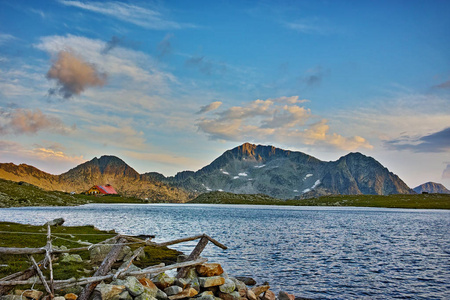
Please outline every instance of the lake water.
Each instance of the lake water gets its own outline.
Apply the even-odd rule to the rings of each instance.
[[[229,247],[225,251],[209,243],[202,255],[211,261],[221,263],[226,271],[233,276],[244,275],[253,276],[260,284],[267,280],[275,292],[283,290],[296,295],[316,299],[392,299],[401,298],[424,299],[450,299],[450,211],[438,210],[419,210],[368,208],[286,207],[274,206],[149,204],[145,205],[87,205],[76,207],[16,208],[0,209],[0,221],[40,224],[58,217],[63,217],[66,221],[65,226],[91,224],[98,228],[107,230],[114,229],[118,232],[131,235],[146,234],[156,235],[157,242],[205,233]],[[188,253],[193,249],[197,241],[171,247]]]

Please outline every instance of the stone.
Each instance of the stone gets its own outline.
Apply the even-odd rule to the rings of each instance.
[[[66,299],[62,296],[56,296],[58,297],[54,297],[53,300],[64,300]]]
[[[70,254],[64,253],[60,262],[62,263],[79,262],[83,262],[83,261],[80,255],[76,254]]]
[[[118,299],[121,300],[133,300],[133,298],[129,293],[127,290],[125,290],[120,294]]]
[[[159,289],[157,287],[151,280],[145,277],[141,278],[140,277],[139,281],[144,287],[147,293],[151,295],[152,297],[156,297]]]
[[[182,278],[179,278],[175,280],[174,284],[182,288],[183,289],[185,289],[190,282],[190,280]]]
[[[220,264],[216,263],[204,263],[204,264],[196,266],[196,270],[200,277],[209,277],[221,275],[224,272]]]
[[[168,300],[174,300],[186,298],[190,298],[195,296],[199,293],[193,288],[187,288],[180,293],[176,295],[171,296],[167,297],[170,299]]]
[[[278,295],[278,299],[281,300],[295,300],[295,296],[291,294],[289,294],[283,291],[280,291]]]
[[[225,300],[240,300],[241,296],[240,295],[237,291],[236,291],[229,293],[225,293],[219,292],[218,296],[219,296],[220,299]]]
[[[276,295],[271,290],[267,290],[263,295],[261,298],[261,300],[276,300]]]
[[[22,296],[18,295],[3,295],[5,296],[1,296],[0,299],[3,300],[23,300]]]
[[[112,284],[120,285],[124,285],[125,287],[132,297],[135,297],[143,293],[145,289],[143,285],[136,278],[132,276],[128,276],[123,280],[118,279],[112,282]]]
[[[63,225],[64,221],[65,222],[64,218],[57,218],[51,221],[46,222],[44,225],[45,226],[49,225],[52,226],[59,226]]]
[[[96,287],[94,291],[94,297],[99,296],[96,298],[103,299],[119,299],[119,295],[125,291],[125,286],[123,285],[117,285],[101,283],[96,286]]]
[[[170,286],[175,282],[175,278],[173,277],[171,277],[164,273],[161,273],[154,277],[154,282],[157,287],[162,290],[163,290],[169,286]]]
[[[247,298],[250,300],[257,300],[257,297],[254,292],[250,289],[247,291]]]
[[[198,277],[191,279],[190,283],[190,287],[191,287],[197,290],[197,292],[200,292],[200,285]]]
[[[199,277],[200,286],[204,288],[216,286],[219,286],[225,283],[225,278],[218,276],[213,276],[211,277]]]
[[[159,289],[158,289],[155,297],[157,298],[155,299],[162,300],[167,300],[168,298],[167,294],[162,291]]]
[[[219,288],[222,293],[226,293],[230,294],[231,293],[235,290],[236,286],[233,280],[229,279],[225,279],[225,283],[219,286]]]
[[[104,244],[100,244],[92,247],[89,249],[91,263],[93,263],[102,262],[111,250],[113,246],[114,245],[108,244],[109,245]],[[124,246],[117,259],[119,261],[126,259],[127,256],[132,255],[131,248],[128,246]]]
[[[235,278],[240,281],[241,281],[245,284],[249,286],[251,286],[256,285],[256,281],[253,278],[245,276],[239,276]]]
[[[149,294],[145,292],[141,294],[140,295],[135,297],[134,300],[153,300],[157,299],[155,298]]]
[[[23,291],[19,291],[22,292],[18,295],[32,299],[38,300],[39,299],[43,296],[43,292],[35,290],[27,290]]]
[[[64,297],[66,300],[75,300],[79,297],[75,294],[73,293],[67,293],[69,294],[65,294]]]
[[[261,285],[263,286],[259,286],[253,287],[251,290],[256,294],[254,295],[258,296],[263,293],[270,289],[270,286],[268,285]]]
[[[164,290],[164,291],[169,297],[170,300],[170,296],[178,294],[182,292],[184,290],[180,287],[175,285],[174,286],[170,286],[165,289]]]

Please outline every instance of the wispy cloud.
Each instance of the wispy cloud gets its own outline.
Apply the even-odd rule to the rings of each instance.
[[[0,45],[2,45],[6,43],[16,39],[16,37],[10,34],[0,33]]]
[[[227,69],[226,65],[222,63],[212,61],[212,60],[205,58],[205,56],[193,56],[186,60],[185,65],[189,67],[197,68],[200,72],[206,75],[210,75],[221,74],[225,73]]]
[[[161,12],[155,9],[150,9],[131,4],[113,1],[109,2],[84,2],[78,1],[58,0],[61,4],[97,13],[111,17],[149,29],[162,30],[178,29],[187,28],[195,28],[196,26],[192,24],[179,22],[168,20],[168,17]]]
[[[449,127],[437,132],[436,132],[423,136],[417,137],[403,136],[396,139],[386,140],[385,144],[388,148],[398,150],[409,150],[415,152],[428,152],[432,153],[445,152],[450,152],[450,127]]]
[[[44,114],[38,109],[33,110],[27,109],[14,109],[9,111],[4,110],[0,112],[0,135],[15,134],[19,135],[22,134],[34,135],[41,131],[46,131],[55,132],[61,134],[66,134],[74,128],[69,128],[58,118]]]
[[[237,106],[215,113],[216,117],[212,118],[201,118],[197,120],[197,124],[199,131],[206,133],[210,139],[230,141],[244,141],[267,142],[273,141],[284,142],[290,142],[294,141],[298,145],[313,145],[319,147],[352,150],[359,148],[373,148],[366,139],[358,136],[350,137],[345,137],[336,133],[330,133],[330,127],[326,119],[313,123],[310,122],[315,118],[311,113],[310,109],[295,104],[306,100],[298,100],[298,97],[283,97],[278,99],[256,100],[242,106]],[[285,104],[282,102],[290,102],[290,104]]]
[[[222,104],[223,103],[219,101],[215,101],[205,106],[202,106],[198,112],[197,113],[197,114],[201,114],[218,109]]]
[[[449,80],[447,81],[446,81],[440,84],[433,86],[433,88],[438,89],[446,89],[450,88],[450,80]]]
[[[158,44],[157,49],[159,52],[159,56],[162,57],[168,55],[172,52],[172,48],[171,39],[173,38],[173,34],[169,34],[171,33],[167,34],[166,35],[162,41]]]
[[[287,28],[304,34],[313,34],[326,35],[334,33],[337,31],[336,26],[330,26],[327,21],[319,18],[313,18],[311,19],[305,19],[289,22],[285,21],[281,23]]]
[[[322,82],[323,78],[327,76],[328,75],[330,71],[325,69],[324,68],[320,66],[316,66],[316,67],[308,69],[304,75],[304,76],[300,77],[300,81],[304,82],[308,87],[310,87],[319,86]]]

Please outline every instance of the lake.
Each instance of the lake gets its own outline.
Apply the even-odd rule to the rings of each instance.
[[[74,207],[32,207],[0,209],[0,221],[8,221],[33,224],[40,224],[58,217],[64,217],[67,226],[91,224],[100,229],[109,230],[114,229],[118,232],[131,235],[146,234],[156,235],[155,241],[160,242],[205,233],[229,247],[224,251],[210,243],[202,254],[212,262],[221,263],[227,273],[234,276],[249,275],[261,283],[268,281],[275,292],[283,290],[298,296],[316,299],[387,299],[402,298],[425,299],[450,299],[450,211],[341,207],[292,207],[270,206],[181,204],[117,205],[93,204]],[[171,247],[187,253],[191,252],[197,241]]]

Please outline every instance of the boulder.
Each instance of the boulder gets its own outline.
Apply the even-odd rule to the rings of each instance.
[[[27,290],[20,294],[24,297],[30,298],[31,299],[38,300],[43,296],[43,292],[35,290]]]
[[[63,263],[79,262],[83,262],[83,261],[80,255],[76,254],[73,254],[63,253],[62,258],[60,262]]]
[[[199,277],[200,286],[204,288],[216,286],[219,286],[225,283],[225,278],[218,276],[213,276],[211,277]]]
[[[112,282],[112,284],[120,285],[124,285],[126,289],[132,297],[134,297],[138,296],[144,292],[144,287],[136,278],[132,276],[128,276],[123,280],[118,279]]]
[[[263,293],[270,289],[270,286],[268,285],[261,285],[263,286],[259,286],[253,287],[251,290],[256,294],[254,295],[258,296]]]
[[[223,293],[227,293],[229,294],[235,291],[236,286],[233,280],[229,279],[225,279],[225,283],[219,286],[220,291]]]
[[[276,295],[271,290],[267,290],[263,295],[261,298],[261,300],[276,300]]]
[[[89,251],[90,255],[90,259],[92,263],[102,262],[111,250],[113,246],[114,245],[108,244],[100,244],[92,247],[91,247]],[[117,260],[120,261],[125,259],[126,260],[128,256],[132,255],[132,253],[130,247],[126,246],[125,245],[119,255]]]
[[[153,297],[156,297],[159,289],[157,287],[151,280],[145,277],[142,278],[138,281],[143,285],[145,289],[147,294],[149,294]]]
[[[62,296],[56,296],[58,297],[54,297],[53,300],[64,300],[66,299]]]
[[[52,226],[59,226],[64,225],[62,224],[66,221],[62,218],[57,218],[51,221],[46,222],[44,225],[45,226],[49,225]]]
[[[129,292],[125,290],[120,294],[118,299],[121,300],[133,300],[133,298],[129,293]]]
[[[145,292],[144,292],[138,296],[135,297],[134,300],[154,300],[157,298],[155,298],[149,294]]]
[[[119,299],[121,294],[125,291],[125,286],[123,285],[115,285],[109,284],[102,283],[98,284],[94,291],[94,299],[100,299],[104,300],[109,299]]]
[[[250,289],[247,291],[247,298],[250,300],[256,300],[258,299],[254,292]]]
[[[225,300],[240,300],[240,294],[236,291],[235,291],[231,293],[225,293],[219,292],[218,295],[220,299]]]
[[[253,278],[245,276],[237,276],[236,279],[243,282],[245,284],[249,286],[251,286],[256,285],[256,281]]]
[[[154,277],[153,281],[158,288],[162,290],[163,290],[174,283],[175,282],[175,278],[173,277],[171,277],[164,273],[161,273]]]
[[[159,288],[157,291],[156,297],[155,295],[156,299],[161,300],[167,300],[168,298],[167,294],[162,291]]]
[[[209,277],[221,275],[224,272],[220,264],[216,263],[204,263],[204,264],[196,266],[196,270],[200,277]]]
[[[281,300],[295,300],[295,296],[291,294],[289,294],[283,291],[280,291],[278,295],[278,299]]]
[[[197,300],[215,300],[215,298],[214,294],[210,291],[206,291],[202,293],[195,298]]]
[[[199,293],[193,288],[187,288],[180,293],[176,295],[168,296],[169,300],[176,300],[186,298],[191,298],[197,295]]]
[[[18,295],[3,295],[5,296],[0,296],[0,300],[23,300],[22,296]]]
[[[182,288],[183,289],[185,289],[190,282],[190,280],[184,278],[180,278],[175,280],[175,285],[176,285]]]
[[[182,292],[183,290],[182,288],[176,285],[172,285],[174,286],[170,286],[164,289],[164,291],[169,297],[170,300],[170,296],[178,294]]]
[[[79,297],[75,294],[73,293],[67,293],[69,294],[65,294],[64,297],[66,300],[75,300]]]

